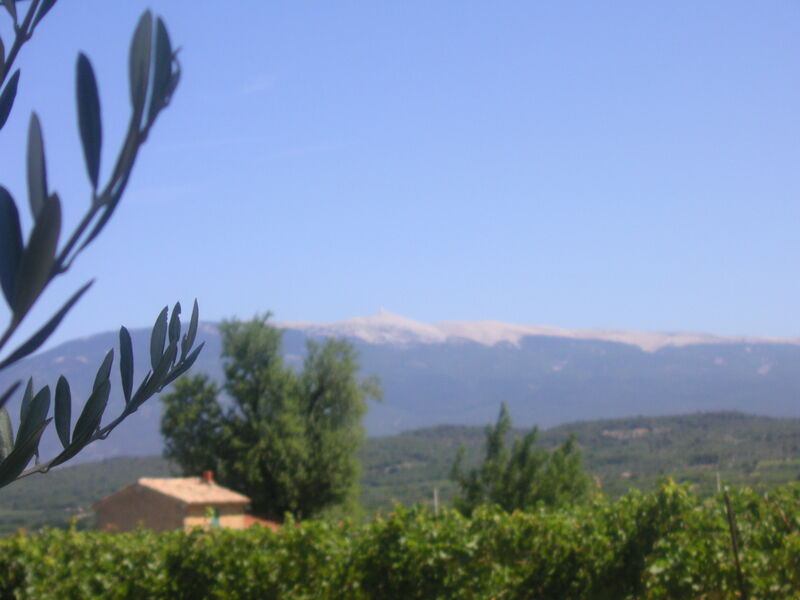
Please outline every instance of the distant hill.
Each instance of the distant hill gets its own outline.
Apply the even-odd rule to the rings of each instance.
[[[363,375],[379,375],[384,391],[384,402],[371,406],[365,422],[370,435],[385,435],[448,423],[482,425],[495,420],[500,402],[507,402],[516,425],[550,427],[571,421],[643,415],[653,416],[702,411],[732,410],[781,417],[800,417],[800,346],[795,339],[727,338],[702,334],[661,334],[618,331],[579,331],[488,322],[422,324],[387,313],[333,324],[286,323],[283,348],[290,364],[301,365],[306,339],[333,335],[349,338],[360,352]],[[76,396],[86,396],[105,351],[116,346],[116,334],[105,333],[69,342],[25,360],[2,373],[0,386],[32,373],[37,383],[54,383],[60,373],[68,376]],[[153,398],[102,443],[96,443],[79,456],[80,460],[96,460],[117,456],[158,454],[163,448],[158,426],[161,405]],[[207,344],[194,370],[221,379],[220,342],[215,325],[206,322],[198,335]],[[148,361],[148,331],[132,331],[139,380]],[[115,378],[108,417],[121,407],[118,383]],[[46,455],[56,449],[57,441],[52,429],[42,444]]]
[[[669,476],[696,486],[702,494],[716,490],[718,473],[722,483],[767,488],[800,479],[800,420],[759,417],[735,413],[711,413],[661,417],[640,417],[571,423],[543,431],[539,440],[544,447],[556,446],[572,433],[576,434],[583,451],[586,467],[607,494],[617,496],[632,488],[650,489],[660,477]],[[394,500],[406,503],[431,502],[436,487],[443,504],[450,503],[455,489],[448,476],[459,447],[465,446],[469,460],[477,462],[482,456],[485,438],[483,427],[443,425],[390,436],[368,439],[362,453],[363,470],[361,499],[368,516],[378,510],[389,511]],[[79,523],[89,526],[93,519],[88,507],[94,502],[143,476],[169,476],[174,473],[167,462],[160,457],[113,458],[100,462],[64,467],[44,476],[31,477],[0,490],[0,533],[10,532],[21,526],[63,525],[72,517],[80,517]]]

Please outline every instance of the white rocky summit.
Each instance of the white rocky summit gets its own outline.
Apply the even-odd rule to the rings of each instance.
[[[757,343],[785,343],[800,344],[799,338],[729,337],[699,333],[657,333],[604,329],[573,330],[549,326],[520,325],[494,321],[448,321],[431,324],[422,323],[381,309],[378,314],[364,317],[358,317],[334,323],[316,323],[301,321],[277,323],[281,327],[298,330],[310,335],[346,337],[359,339],[372,344],[384,344],[401,345],[470,341],[490,346],[502,343],[517,345],[524,336],[542,336],[617,342],[636,346],[647,352],[653,352],[664,347],[678,347],[702,344]]]

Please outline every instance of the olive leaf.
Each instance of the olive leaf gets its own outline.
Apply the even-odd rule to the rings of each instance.
[[[92,183],[93,189],[97,190],[102,144],[102,131],[99,98],[96,81],[93,69],[87,57],[82,52],[78,58],[76,69],[76,88],[79,126],[85,161],[89,177]]]

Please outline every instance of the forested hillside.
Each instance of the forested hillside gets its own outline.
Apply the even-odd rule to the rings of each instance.
[[[579,422],[543,431],[540,438],[542,445],[553,447],[575,432],[583,449],[585,464],[597,483],[608,495],[618,496],[631,488],[652,489],[659,478],[670,475],[680,482],[691,482],[702,495],[716,490],[717,473],[722,483],[770,488],[779,484],[800,479],[800,420],[767,418],[733,413],[710,413],[656,418],[637,418]],[[478,461],[484,442],[483,427],[441,426],[407,432],[393,436],[369,438],[362,452],[363,471],[361,496],[366,516],[378,510],[388,511],[395,500],[405,504],[432,503],[434,491],[437,487],[442,505],[449,505],[454,489],[449,474],[459,446],[466,446],[469,460]],[[45,476],[31,477],[5,489],[0,497],[0,528],[6,533],[21,526],[36,527],[46,523],[63,524],[77,516],[82,525],[91,526],[91,503],[143,476],[168,476],[172,473],[167,462],[157,456],[114,459],[59,469]]]

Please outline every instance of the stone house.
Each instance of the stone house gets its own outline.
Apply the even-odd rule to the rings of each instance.
[[[212,472],[206,470],[202,477],[162,478],[140,478],[136,482],[97,502],[92,507],[96,515],[96,526],[98,530],[120,532],[133,530],[140,525],[157,531],[181,529],[220,527],[236,529],[244,529],[254,523],[254,517],[245,513],[251,500],[243,495],[215,483]]]

